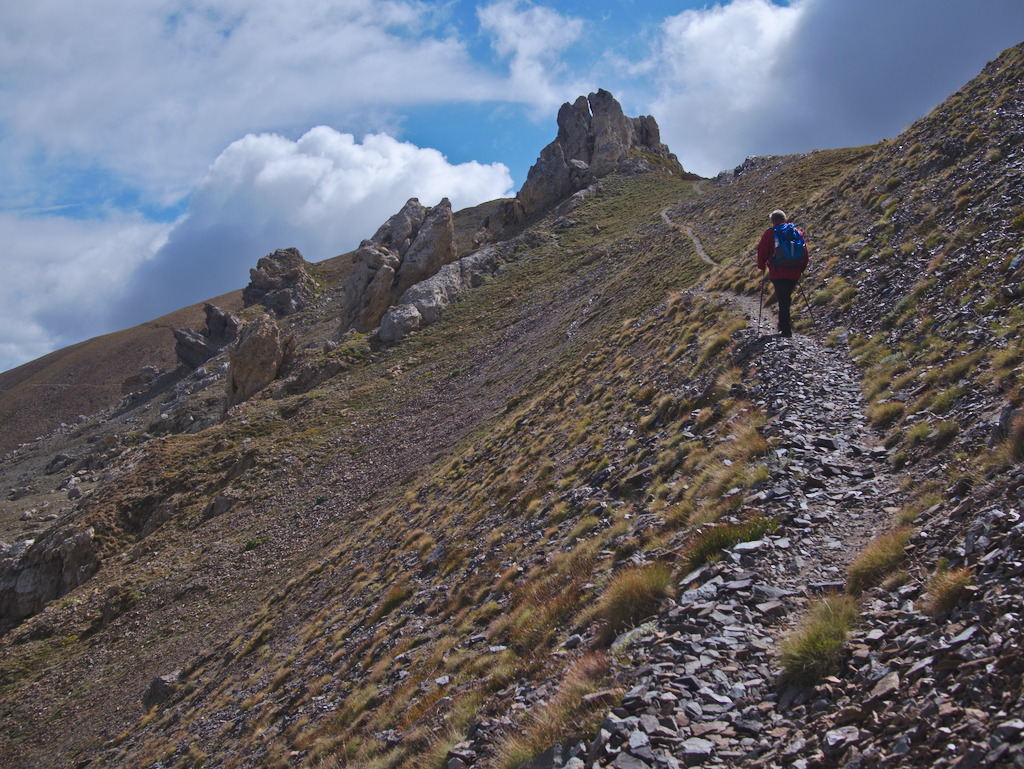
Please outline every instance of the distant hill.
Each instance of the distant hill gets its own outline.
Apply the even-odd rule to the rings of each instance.
[[[8,451],[18,444],[45,434],[62,422],[73,423],[81,415],[91,415],[118,402],[121,396],[121,383],[147,364],[163,370],[176,365],[172,332],[174,328],[202,327],[205,317],[201,303],[174,312],[144,324],[72,345],[0,374],[0,420],[5,425],[0,440],[0,452]],[[241,308],[241,290],[210,300],[226,309],[236,311]]]

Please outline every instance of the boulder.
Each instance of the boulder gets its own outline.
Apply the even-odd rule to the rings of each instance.
[[[423,320],[421,315],[414,305],[407,304],[392,307],[387,311],[381,320],[378,336],[381,342],[388,344],[393,344],[401,341],[404,337],[420,328]]]
[[[461,266],[457,263],[446,265],[434,275],[412,286],[403,293],[399,301],[399,305],[412,305],[417,309],[425,326],[434,323],[441,311],[457,298],[463,287]]]
[[[232,509],[238,500],[231,496],[224,494],[219,494],[208,503],[203,514],[203,519],[207,520],[224,514]]]
[[[159,375],[159,371],[155,366],[148,365],[143,367],[135,374],[125,379],[122,384],[122,394],[127,395],[144,389]]]
[[[246,401],[273,381],[286,370],[294,354],[295,340],[293,336],[283,340],[276,324],[270,316],[263,315],[243,327],[238,343],[231,352],[227,380],[227,408]]]
[[[178,687],[180,671],[175,671],[154,678],[140,700],[146,714],[156,706],[162,704],[171,698]]]
[[[250,283],[243,291],[243,302],[246,307],[261,304],[279,317],[290,315],[302,310],[316,293],[316,284],[306,269],[307,263],[296,247],[278,250],[261,258],[256,267],[250,270]]]
[[[378,337],[382,343],[391,344],[399,342],[408,334],[437,321],[445,308],[456,300],[468,288],[479,286],[487,276],[496,272],[500,265],[499,250],[497,246],[489,246],[450,264],[444,265],[436,274],[412,286],[402,294],[397,304],[389,308],[381,319]]]
[[[76,455],[68,453],[57,453],[50,461],[43,470],[46,475],[52,475],[68,467],[77,460]]]

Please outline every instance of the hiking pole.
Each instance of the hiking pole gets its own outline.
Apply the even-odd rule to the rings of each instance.
[[[764,275],[764,271],[762,268],[762,277],[760,282],[759,311],[757,329],[757,336],[760,338],[761,319],[762,315],[764,286],[765,280]]]
[[[817,325],[817,321],[810,301],[805,289],[801,283],[797,283],[805,300],[805,304],[807,305],[808,312],[814,324]]]

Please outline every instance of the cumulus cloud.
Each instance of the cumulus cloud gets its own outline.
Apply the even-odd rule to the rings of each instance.
[[[504,94],[507,99],[531,102],[542,108],[548,108],[565,100],[567,93],[573,93],[580,87],[561,81],[566,72],[560,56],[579,39],[584,27],[583,20],[564,15],[543,6],[525,4],[520,0],[503,0],[477,10],[481,28],[493,35],[493,47],[499,55],[509,59],[511,93]]]
[[[703,10],[691,10],[667,19],[663,26],[658,72],[662,92],[650,108],[658,118],[665,140],[680,157],[688,170],[710,175],[721,169],[721,159],[743,144],[756,127],[756,122],[776,109],[783,83],[778,64],[788,45],[793,43],[803,9],[801,5],[783,7],[764,0],[735,0],[730,4]]]
[[[513,193],[509,169],[502,164],[450,163],[439,151],[401,142],[385,134],[370,134],[359,143],[353,136],[321,125],[295,141],[273,134],[249,135],[231,144],[216,160],[191,200],[189,210],[169,234],[166,244],[134,274],[117,315],[122,323],[133,323],[240,287],[248,283],[248,271],[262,255],[277,248],[297,247],[309,261],[318,261],[351,250],[413,196],[432,206],[447,196],[456,210]],[[152,296],[152,286],[160,286],[159,297]]]
[[[0,226],[5,242],[4,279],[0,284],[0,372],[58,348],[111,330],[109,323],[110,301],[123,290],[134,269],[161,246],[166,236],[167,226],[143,222],[136,217],[118,217],[105,221],[82,222],[57,216],[30,218],[0,213]]]
[[[738,163],[748,154],[779,154],[873,142],[897,133],[979,72],[986,60],[1018,41],[1024,25],[1024,5],[996,0],[910,0],[796,0],[786,7],[764,0],[733,0],[727,4],[683,12],[664,21],[656,55],[648,62],[660,92],[650,105],[662,128],[662,136],[689,169],[709,176]]]
[[[31,194],[42,161],[50,167],[100,167],[129,180],[166,204],[188,193],[219,150],[254,128],[294,135],[319,122],[375,131],[374,122],[390,120],[396,108],[445,100],[480,100],[495,94],[499,79],[473,65],[463,43],[440,32],[431,5],[410,0],[316,0],[297,4],[263,0],[208,0],[199,8],[185,2],[141,3],[130,0],[96,0],[87,4],[63,0],[0,4],[0,89],[0,148],[6,158],[6,196]]]

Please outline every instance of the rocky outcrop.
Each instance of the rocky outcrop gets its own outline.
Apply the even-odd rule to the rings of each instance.
[[[291,315],[303,309],[316,293],[316,284],[306,268],[308,264],[296,247],[278,250],[261,258],[256,267],[250,270],[250,283],[243,291],[243,302],[246,307],[261,304],[279,317]]]
[[[176,343],[175,351],[179,360],[191,369],[197,368],[235,342],[242,324],[239,318],[207,302],[204,307],[206,315],[206,327],[198,332],[191,329],[178,329],[173,332]],[[125,387],[129,386],[126,380]],[[150,377],[150,381],[155,377]]]
[[[295,337],[282,338],[276,323],[270,316],[264,315],[244,326],[236,347],[231,351],[227,381],[227,408],[246,401],[273,381],[286,370],[295,353]]]
[[[363,242],[353,256],[353,269],[346,287],[346,315],[342,331],[352,329],[367,333],[377,326],[390,306],[396,303],[405,291],[414,285],[436,274],[442,267],[455,261],[457,255],[454,239],[454,226],[450,201],[446,197],[435,207],[424,207],[414,197],[383,225],[372,238]]]
[[[619,104],[609,92],[601,89],[587,97],[580,96],[574,103],[564,103],[557,114],[558,132],[556,139],[543,149],[515,200],[507,202],[487,218],[478,237],[482,240],[526,219],[549,209],[570,195],[591,185],[597,180],[614,172],[639,173],[662,169],[683,173],[683,169],[678,160],[661,141],[659,125],[652,116],[627,117]]]
[[[0,558],[0,631],[12,626],[21,620],[39,612],[50,601],[64,595],[93,576],[100,566],[100,558],[93,529],[89,527],[81,531],[65,528],[52,530],[39,540],[13,547]]]
[[[455,262],[444,266],[433,276],[414,285],[404,292],[396,305],[389,308],[382,318],[378,335],[381,341],[387,344],[399,342],[409,333],[435,322],[446,307],[455,301],[465,289],[480,285],[486,276],[495,272],[500,264],[499,247],[490,246]]]

